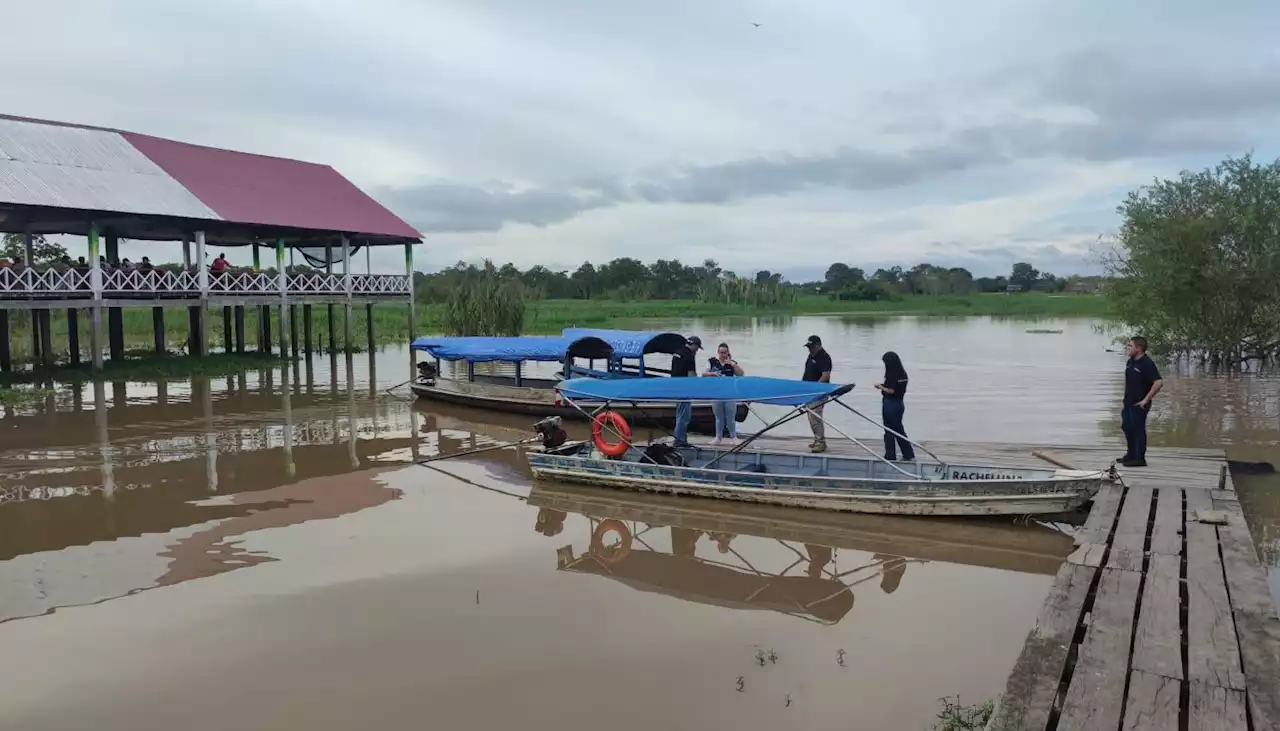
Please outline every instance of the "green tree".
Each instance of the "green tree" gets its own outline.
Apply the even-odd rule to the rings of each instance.
[[[32,264],[53,264],[69,254],[62,245],[47,241],[43,235],[33,235],[33,260],[25,263]],[[26,261],[24,238],[22,234],[9,233],[3,235],[3,242],[0,246],[0,258],[5,258],[12,261],[19,257]]]
[[[838,262],[830,265],[824,276],[825,289],[829,292],[834,294],[846,289],[864,280],[865,275],[862,269]]]
[[[1009,284],[1021,287],[1023,291],[1030,291],[1036,284],[1040,277],[1040,272],[1029,263],[1024,262],[1020,262],[1013,265],[1009,279]]]
[[[1216,364],[1236,364],[1250,360],[1272,358],[1280,353],[1280,160],[1264,165],[1255,164],[1250,156],[1227,159],[1210,171],[1184,172],[1175,180],[1159,180],[1130,194],[1117,209],[1122,218],[1116,249],[1107,263],[1115,279],[1105,286],[1119,319],[1135,333],[1145,336],[1154,349],[1197,357]]]

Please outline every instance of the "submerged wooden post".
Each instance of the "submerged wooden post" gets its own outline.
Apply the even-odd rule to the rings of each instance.
[[[376,345],[374,319],[374,303],[366,303],[366,335],[368,352],[373,354]]]
[[[296,359],[299,355],[300,345],[298,334],[298,329],[297,306],[291,306],[289,310],[289,326],[290,334],[291,356]]]
[[[99,264],[99,231],[96,223],[90,223],[88,240],[89,248],[90,283],[93,293],[93,300],[90,315],[90,341],[92,370],[101,371],[103,367],[101,343],[101,334],[102,316],[101,305],[103,290],[103,273]]]
[[[40,361],[40,350],[41,342],[37,323],[38,319],[33,311],[31,315],[31,333],[30,331],[32,360],[33,365]],[[25,262],[28,270],[34,272],[34,234],[28,231],[23,233],[23,241]]]
[[[69,363],[74,367],[79,366],[81,361],[79,349],[79,337],[78,310],[74,308],[68,308],[66,313],[67,319],[68,348],[69,356]]]
[[[9,373],[12,369],[12,360],[10,344],[9,310],[0,310],[0,372]]]
[[[158,355],[163,355],[167,354],[167,343],[164,308],[158,306],[152,308],[154,352]]]

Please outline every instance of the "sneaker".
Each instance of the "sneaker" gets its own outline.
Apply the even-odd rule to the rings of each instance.
[[[1146,467],[1148,462],[1143,458],[1132,458],[1120,463],[1126,467]]]
[[[901,461],[904,463],[914,463],[915,461],[915,457],[903,457]]]
[[[711,441],[711,446],[719,446],[723,444],[722,438],[717,437]]]
[[[884,455],[883,459],[890,462],[894,462],[897,461],[897,457],[893,455]]]
[[[825,441],[817,441],[810,447],[810,451],[814,453],[819,453],[827,451],[827,446]]]
[[[1131,455],[1126,455],[1116,459],[1115,462],[1118,464],[1124,464],[1132,459]]]
[[[692,445],[686,440],[675,439],[672,443],[672,447],[679,448],[687,448]]]

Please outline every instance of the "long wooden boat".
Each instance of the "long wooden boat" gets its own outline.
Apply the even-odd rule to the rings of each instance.
[[[1081,506],[1116,475],[1113,471],[1008,468],[1003,466],[947,462],[936,458],[907,463],[890,462],[870,452],[866,458],[751,449],[751,442],[775,427],[806,414],[818,415],[816,407],[834,403],[853,410],[839,400],[852,386],[742,376],[738,378],[597,380],[574,378],[556,386],[566,402],[603,402],[605,406],[620,400],[672,401],[693,399],[730,400],[790,406],[794,409],[762,431],[730,449],[659,444],[622,444],[624,449],[606,441],[603,434],[592,441],[555,444],[544,440],[544,449],[530,451],[527,457],[535,477],[616,488],[846,512],[945,516],[1064,514]]]
[[[416,339],[411,347],[432,356],[436,364],[409,384],[411,391],[420,399],[489,410],[541,417],[555,416],[573,420],[590,419],[581,410],[563,402],[554,387],[565,378],[581,374],[603,379],[628,379],[654,376],[654,368],[648,372],[623,369],[612,345],[600,336],[581,334],[564,336],[480,337],[425,337]],[[632,403],[618,404],[617,408],[630,422],[639,426],[674,429],[677,404],[669,401],[655,402],[641,400]],[[670,348],[677,338],[682,347],[685,339],[673,333],[633,333],[629,331],[600,331],[604,333],[627,333],[627,338],[618,338],[630,348],[651,348]],[[708,434],[714,432],[714,417],[710,403],[694,400],[690,432]],[[525,376],[525,365],[537,362],[561,363],[562,367],[554,378]],[[465,368],[465,376],[444,376],[440,361],[452,362],[456,371]],[[512,375],[485,372],[485,364],[507,364]],[[739,404],[735,420],[744,421],[748,413],[745,404]],[[600,371],[594,367],[597,362],[606,368]]]

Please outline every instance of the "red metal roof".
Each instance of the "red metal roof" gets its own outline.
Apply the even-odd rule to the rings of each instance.
[[[329,166],[185,143],[147,135],[91,126],[0,115],[0,119],[16,122],[64,127],[118,135],[213,212],[217,218],[227,222],[346,233],[358,237],[383,237],[420,239],[422,235]],[[53,161],[71,175],[93,172],[69,161]],[[57,201],[14,201],[19,204],[60,206]],[[175,210],[169,215],[192,216]],[[153,213],[149,211],[132,210],[120,212]]]

